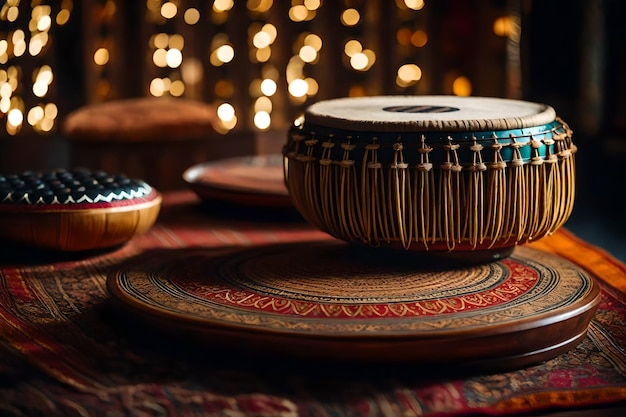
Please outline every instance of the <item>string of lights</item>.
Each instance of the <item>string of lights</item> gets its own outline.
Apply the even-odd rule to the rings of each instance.
[[[429,4],[421,0],[398,0],[391,2],[348,0],[336,2],[317,0],[212,0],[148,0],[135,4],[118,0],[85,0],[82,14],[74,13],[73,1],[5,0],[0,10],[0,132],[13,136],[28,128],[41,136],[53,132],[58,124],[59,111],[56,100],[54,58],[52,53],[54,30],[69,23],[80,25],[91,34],[84,39],[86,85],[76,90],[87,91],[85,102],[105,101],[123,97],[126,91],[118,80],[126,74],[137,73],[141,92],[144,96],[193,98],[214,104],[218,115],[217,131],[224,134],[234,131],[283,129],[297,111],[314,100],[338,96],[357,96],[377,94],[448,93],[459,95],[474,94],[475,81],[465,68],[451,68],[443,75],[435,74],[432,61],[443,54],[441,30],[431,23]],[[519,38],[518,22],[502,10],[492,20],[491,37],[504,39]],[[133,7],[139,11],[131,16],[141,20],[128,24],[139,26],[140,49],[132,52],[119,21],[129,18],[122,13]],[[507,42],[500,42],[494,56],[504,55]]]

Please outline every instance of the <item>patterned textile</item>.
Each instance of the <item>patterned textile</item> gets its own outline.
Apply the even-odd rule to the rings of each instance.
[[[331,363],[323,359],[306,361],[273,355],[257,355],[252,350],[230,351],[192,340],[183,330],[176,335],[157,326],[151,326],[117,308],[105,287],[107,272],[138,255],[203,248],[218,248],[328,239],[325,234],[312,229],[290,213],[269,213],[249,219],[249,213],[219,212],[214,208],[199,204],[193,193],[182,192],[167,194],[159,221],[149,232],[110,252],[83,254],[80,258],[17,248],[2,249],[0,259],[0,415],[15,416],[278,416],[436,416],[499,415],[613,405],[626,399],[626,265],[564,230],[531,245],[535,248],[560,255],[586,269],[602,286],[602,302],[582,343],[569,352],[536,366],[494,374],[489,372],[466,374],[445,367]]]

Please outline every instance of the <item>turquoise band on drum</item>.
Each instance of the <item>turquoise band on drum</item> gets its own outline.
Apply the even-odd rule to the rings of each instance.
[[[446,160],[446,144],[460,145],[456,152],[462,165],[472,163],[475,151],[469,149],[476,143],[483,147],[481,151],[484,162],[489,162],[495,150],[493,144],[498,145],[501,158],[506,162],[518,159],[528,163],[534,157],[546,158],[559,152],[555,143],[568,133],[568,128],[557,119],[554,122],[539,126],[527,128],[496,131],[472,132],[447,132],[443,131],[429,132],[369,132],[350,130],[344,130],[304,123],[298,127],[292,127],[290,131],[290,139],[295,142],[313,140],[320,142],[330,142],[336,144],[324,158],[341,161],[344,151],[340,144],[349,143],[357,146],[352,151],[352,159],[358,159],[362,156],[365,145],[376,142],[380,145],[379,151],[382,160],[390,160],[384,157],[394,154],[393,145],[398,142],[403,144],[405,163],[419,162],[419,148],[422,144],[422,135],[424,139],[424,144],[433,149],[431,156],[432,163],[440,163]],[[321,160],[324,147],[319,142],[310,155]],[[515,148],[520,151],[516,159]],[[530,142],[535,140],[535,146]],[[515,142],[517,146],[510,146]]]

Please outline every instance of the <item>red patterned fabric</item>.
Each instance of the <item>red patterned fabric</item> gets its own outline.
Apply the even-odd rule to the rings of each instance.
[[[167,194],[160,218],[154,229],[112,252],[83,254],[81,258],[9,247],[0,253],[0,415],[14,416],[121,415],[148,416],[433,416],[502,415],[574,408],[612,406],[626,399],[626,265],[563,230],[532,245],[568,258],[596,277],[602,288],[602,301],[584,341],[574,349],[540,365],[508,372],[462,375],[453,369],[405,365],[384,366],[329,363],[323,359],[304,362],[282,357],[230,352],[195,342],[182,333],[175,337],[163,329],[145,326],[142,321],[123,312],[112,303],[105,286],[107,272],[135,256],[194,248],[215,248],[327,239],[326,235],[283,213],[220,212],[199,203],[191,192]]]

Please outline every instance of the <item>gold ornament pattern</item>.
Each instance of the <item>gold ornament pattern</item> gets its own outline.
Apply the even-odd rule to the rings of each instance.
[[[381,258],[364,256],[350,245],[333,241],[325,241],[242,249],[218,256],[209,256],[200,250],[182,259],[159,258],[147,260],[145,264],[126,267],[114,273],[115,284],[126,301],[140,308],[207,325],[231,326],[277,332],[359,336],[385,334],[389,335],[467,330],[540,317],[569,306],[592,291],[591,278],[583,271],[563,259],[524,247],[517,248],[511,257],[493,263],[445,269],[423,266],[405,257],[405,262],[389,262],[393,257]]]

